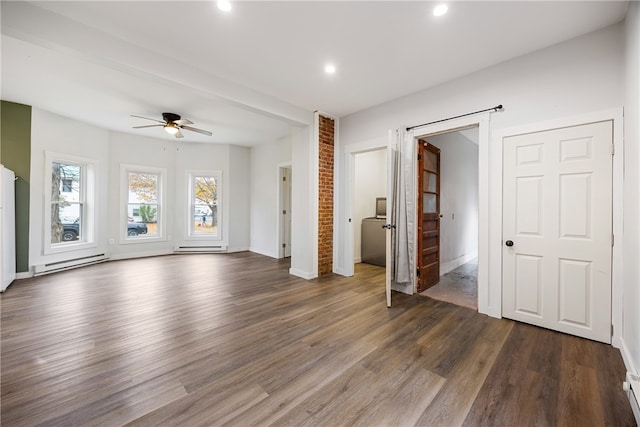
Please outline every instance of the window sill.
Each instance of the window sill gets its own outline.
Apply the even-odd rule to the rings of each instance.
[[[130,244],[149,243],[159,242],[163,242],[167,241],[166,237],[162,236],[158,236],[156,237],[133,237],[121,238],[120,240],[120,244],[126,245]]]
[[[78,251],[91,248],[94,248],[98,246],[96,242],[70,242],[68,243],[55,244],[55,246],[46,246],[43,250],[43,255],[51,255],[71,252]]]

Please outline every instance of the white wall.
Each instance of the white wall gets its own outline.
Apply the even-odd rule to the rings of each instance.
[[[280,165],[291,162],[291,135],[274,142],[261,145],[251,148],[250,160],[251,176],[250,192],[251,196],[250,217],[250,226],[251,234],[250,251],[276,258],[279,258],[279,244],[278,229],[279,214],[278,201],[279,196],[278,189],[281,184],[279,180],[279,169]]]
[[[292,249],[290,274],[309,279],[316,277],[318,269],[317,262],[317,208],[318,204],[317,197],[317,170],[317,150],[312,150],[312,144],[314,133],[310,126],[293,129],[292,140],[292,230]]]
[[[623,238],[624,264],[622,353],[628,368],[638,373],[640,366],[640,228],[638,221],[640,214],[640,81],[640,2],[630,2],[629,8],[626,19],[626,33],[625,96],[624,157],[624,234]]]
[[[501,187],[496,185],[491,164],[501,143],[492,136],[502,129],[620,108],[625,102],[624,77],[624,26],[619,24],[503,63],[429,89],[341,118],[339,146],[341,152],[355,151],[352,147],[360,147],[368,141],[385,140],[389,130],[432,121],[502,104],[505,111],[491,114],[488,122],[480,127],[480,187],[487,186],[479,196],[480,218],[486,218],[480,225],[480,248],[479,261],[486,264],[482,280],[487,283],[491,279],[494,284],[488,291],[479,288],[479,307],[485,314],[500,315],[499,298],[495,286],[502,247],[497,237],[501,225],[492,224],[492,218],[501,218]],[[339,188],[348,188],[348,182],[345,177],[345,160],[338,164]],[[338,199],[338,221],[346,221],[345,197]],[[344,228],[339,228],[336,243],[338,250],[349,238]],[[345,250],[340,253],[346,260]],[[479,121],[488,119],[484,115]]]
[[[249,250],[251,201],[250,194],[250,148],[229,145],[185,143],[168,138],[152,138],[109,131],[34,108],[32,118],[32,138],[30,214],[30,266],[60,261],[108,252],[112,259],[168,254],[180,245],[217,245],[228,246],[229,251]],[[90,159],[96,164],[97,193],[96,206],[97,217],[95,243],[93,247],[58,254],[44,255],[43,227],[44,217],[48,211],[44,209],[45,151]],[[167,172],[161,209],[165,224],[163,238],[147,242],[142,238],[133,242],[122,239],[125,231],[122,225],[122,197],[121,168],[122,164],[157,168],[161,168]],[[188,178],[189,171],[222,171],[222,188],[221,239],[215,242],[202,240],[188,241],[187,235]]]
[[[230,209],[229,202],[229,192],[231,181],[229,174],[230,162],[230,146],[217,144],[200,144],[176,142],[175,148],[176,188],[176,198],[174,204],[175,225],[174,230],[176,246],[204,246],[217,245],[224,246],[229,245],[229,224],[231,220],[229,216]],[[217,171],[222,172],[222,186],[220,192],[221,196],[220,201],[222,208],[219,214],[219,240],[215,241],[198,239],[189,239],[188,235],[189,219],[187,215],[187,205],[189,198],[188,190],[189,186],[188,175],[191,172],[211,173]]]
[[[111,136],[110,153],[111,179],[113,183],[119,182],[120,164],[129,164],[165,168],[167,172],[167,182],[165,207],[166,211],[166,239],[156,242],[135,241],[134,243],[119,244],[119,208],[120,188],[113,184],[110,189],[112,207],[110,211],[111,232],[115,237],[115,245],[111,245],[112,259],[172,253],[179,245],[198,246],[220,245],[228,247],[228,251],[249,250],[249,179],[250,173],[249,148],[229,145],[184,143],[168,139],[148,138],[112,132]],[[222,175],[220,225],[220,239],[215,241],[207,240],[189,240],[187,236],[188,219],[187,210],[189,197],[188,172],[212,172],[221,171]]]
[[[505,111],[492,115],[492,129],[513,126],[622,106],[624,101],[623,68],[624,35],[622,25],[615,25],[604,29],[503,63],[424,91],[420,92],[341,118],[340,127],[340,144],[345,145],[387,136],[387,130],[428,122],[502,104]]]
[[[440,274],[442,275],[477,257],[478,245],[478,146],[467,138],[458,132],[454,132],[426,138],[428,142],[441,149],[440,212],[442,216],[440,223]]]
[[[104,253],[107,249],[108,219],[109,202],[108,195],[108,163],[109,153],[108,149],[109,135],[108,131],[69,119],[34,107],[32,109],[30,199],[29,228],[29,265],[32,270],[33,266]],[[44,238],[51,236],[44,232],[44,216],[50,214],[50,210],[44,207],[45,193],[45,151],[51,151],[59,154],[80,157],[92,160],[96,167],[96,183],[98,191],[95,201],[96,215],[96,223],[95,246],[74,251],[47,255],[44,254]]]
[[[155,255],[172,253],[174,244],[175,211],[176,191],[176,163],[177,143],[172,140],[151,138],[115,132],[110,132],[109,149],[109,240],[113,239],[113,244],[109,243],[109,250],[113,259]],[[145,241],[143,237],[137,241],[122,243],[125,233],[123,215],[123,205],[125,184],[121,182],[121,168],[122,164],[166,169],[164,196],[161,202],[161,206],[164,224],[164,237],[157,241]]]
[[[226,204],[228,207],[228,220],[224,222],[228,225],[229,230],[227,235],[229,251],[244,251],[249,250],[250,242],[250,207],[251,203],[250,196],[250,149],[247,147],[243,147],[231,145],[229,148],[229,164],[227,170],[228,194],[222,196],[227,200]]]
[[[376,197],[386,197],[387,166],[386,161],[386,150],[377,150],[375,151],[360,153],[355,155],[354,208],[352,220],[353,220],[354,240],[354,262],[357,263],[361,261],[361,224],[363,218],[374,217],[376,214]]]

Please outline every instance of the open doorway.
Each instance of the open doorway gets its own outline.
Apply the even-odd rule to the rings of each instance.
[[[385,148],[354,154],[354,181],[353,214],[352,218],[353,224],[353,236],[354,264],[362,263],[382,267],[379,274],[384,277],[385,255],[385,231],[382,227],[386,222],[386,196],[387,174],[387,154]]]
[[[440,154],[440,166],[438,187],[439,207],[439,244],[437,261],[439,269],[439,279],[436,284],[421,292],[421,295],[463,306],[477,310],[478,295],[477,278],[478,232],[478,205],[479,135],[478,126],[466,129],[433,135],[424,136],[419,139],[437,148]],[[420,198],[424,196],[420,187]],[[437,188],[432,182],[430,188]]]
[[[292,186],[291,182],[292,172],[292,166],[289,164],[279,166],[279,181],[280,185],[279,192],[279,243],[278,250],[279,258],[287,258],[291,256],[291,216]]]

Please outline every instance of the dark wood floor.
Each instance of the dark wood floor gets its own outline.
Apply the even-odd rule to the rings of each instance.
[[[182,255],[112,262],[14,283],[1,298],[1,421],[4,426],[54,425],[59,426],[125,425],[162,426],[232,425],[395,426],[475,426],[636,425],[621,386],[625,371],[619,352],[609,346],[509,321],[490,318],[465,308],[422,297],[393,294],[393,308],[387,309],[380,267],[361,265],[352,279],[333,275],[308,282],[288,275],[288,263],[249,253],[224,255]]]

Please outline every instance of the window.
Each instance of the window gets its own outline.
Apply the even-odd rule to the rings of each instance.
[[[96,192],[95,163],[91,160],[68,155],[45,152],[45,187],[43,243],[43,250],[45,254],[59,253],[78,250],[84,248],[96,246],[95,237],[95,204]]]
[[[166,170],[156,168],[122,165],[121,170],[123,185],[123,199],[124,203],[121,220],[122,227],[121,242],[128,243],[153,239],[164,239],[162,216],[163,184]]]
[[[85,169],[84,165],[67,162],[52,161],[51,166],[51,198],[50,241],[52,245],[85,240],[84,232],[85,178]]]
[[[220,227],[221,222],[220,217],[221,211],[219,203],[221,188],[221,172],[211,172],[209,173],[193,173],[189,175],[189,192],[190,196],[189,213],[189,237],[211,238],[219,240],[221,236]]]

